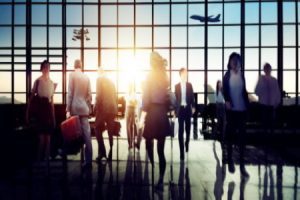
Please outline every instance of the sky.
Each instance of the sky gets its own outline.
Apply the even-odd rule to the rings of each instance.
[[[110,77],[115,81],[120,92],[127,92],[127,83],[133,79],[139,84],[147,73],[143,71],[149,69],[149,56],[152,43],[152,22],[150,5],[136,5],[136,48],[134,52],[134,27],[120,27],[117,34],[117,28],[113,27],[119,20],[119,25],[134,25],[134,9],[132,5],[119,7],[119,13],[117,17],[117,6],[106,5],[101,7],[101,28],[99,33],[97,27],[88,27],[91,40],[85,42],[85,47],[90,48],[85,50],[85,70],[96,70],[98,66],[98,33],[100,36],[102,65],[107,69],[119,71],[109,73]],[[189,70],[189,81],[193,83],[195,92],[204,92],[204,40],[204,27],[197,21],[193,20],[188,17],[194,14],[204,15],[204,4],[172,4],[171,25],[169,4],[154,5],[154,25],[159,25],[154,30],[154,48],[172,64],[169,68],[176,71],[171,72],[171,85],[172,89],[179,79],[177,70],[186,66]],[[275,68],[273,74],[276,78],[277,60],[277,4],[273,2],[262,2],[262,27],[257,26],[259,20],[258,3],[246,3],[245,23],[245,66],[246,72],[247,88],[249,92],[253,92],[258,76],[258,69],[264,62],[268,62]],[[221,14],[221,22],[214,24],[209,23],[208,36],[208,84],[214,87],[217,80],[222,78],[222,73],[215,70],[221,70],[224,62],[225,70],[229,54],[233,51],[240,52],[240,3],[225,3],[223,14],[221,3],[209,3],[208,8],[208,15],[214,15]],[[9,54],[5,57],[0,57],[0,70],[11,69],[9,65],[3,63],[11,61],[11,51],[1,49],[3,47],[10,47],[13,39],[16,47],[25,47],[25,4],[16,5],[15,22],[16,26],[13,38],[11,36],[11,5],[0,4],[0,54]],[[296,68],[296,61],[295,49],[296,43],[295,30],[295,3],[284,3],[284,45],[289,48],[284,48],[284,69],[292,70]],[[82,16],[81,5],[67,5],[67,25],[71,25],[67,29],[67,69],[72,70],[74,60],[80,57],[80,50],[74,48],[80,47],[80,42],[72,40],[74,28],[81,28]],[[47,29],[43,25],[47,23],[46,5],[36,4],[32,6],[32,47],[37,48],[44,48],[48,45],[46,39]],[[62,18],[60,5],[50,4],[49,9],[49,48],[60,48],[62,44]],[[21,63],[15,65],[15,69],[21,70],[15,73],[15,92],[25,92],[25,69],[25,56],[16,56],[15,61]],[[85,25],[94,26],[98,25],[98,6],[86,5],[83,12]],[[284,89],[289,92],[295,92],[295,71],[285,71],[284,76]],[[0,80],[4,80],[0,87],[0,92],[11,92],[11,73],[0,71]],[[63,74],[59,72],[51,72],[51,78],[59,84],[57,92],[62,92],[61,82]],[[261,29],[261,64],[258,60],[259,29]],[[222,36],[222,22],[224,22],[224,61],[222,61],[222,47],[223,43]],[[62,57],[50,57],[50,62],[62,63]],[[94,83],[97,77],[96,71],[88,74]],[[31,54],[46,54],[46,50],[33,50]],[[51,55],[61,55],[62,51],[58,50],[50,50]],[[46,58],[42,56],[33,58],[33,62],[40,62]],[[61,71],[61,64],[53,64],[52,69]],[[24,102],[25,94],[19,94],[15,97]],[[60,94],[55,96],[56,102],[60,102],[62,98]],[[39,76],[40,72],[32,72],[33,79]],[[26,52],[21,49],[15,52],[21,55]],[[31,67],[38,71],[39,65],[35,64]],[[50,0],[50,2],[60,2],[60,0]],[[94,92],[95,84],[91,85]],[[123,0],[118,2],[132,2]],[[170,30],[173,34],[170,39]],[[169,52],[170,45],[173,49]],[[98,2],[92,0],[86,2]],[[39,0],[33,2],[44,2]],[[141,0],[137,2],[145,2]]]

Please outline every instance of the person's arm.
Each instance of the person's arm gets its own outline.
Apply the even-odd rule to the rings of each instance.
[[[226,109],[230,110],[232,106],[231,103],[229,91],[229,72],[226,72],[226,73],[223,78],[223,94],[225,102]]]
[[[91,114],[93,110],[92,109],[92,97],[91,88],[90,79],[88,79],[88,87],[87,96],[86,100],[89,108],[89,114]]]
[[[96,115],[98,108],[99,104],[98,106],[100,98],[100,78],[97,78],[96,85],[96,95],[95,99],[94,112],[95,116]]]
[[[191,98],[192,112],[192,114],[194,114],[196,110],[195,107],[196,109],[195,102],[195,98],[192,84],[190,83],[191,92],[190,96],[191,95],[190,99]]]
[[[67,101],[66,109],[67,115],[66,113],[68,119],[69,116],[70,118],[71,105],[73,100],[74,92],[73,77],[71,73],[69,76],[68,90]]]
[[[276,104],[276,107],[279,106],[280,102],[281,104],[281,94],[278,82],[275,78],[274,80],[275,88],[275,96],[276,102],[275,100]]]
[[[56,123],[55,112],[54,100],[53,96],[55,95],[52,95],[51,98],[51,103],[52,115],[53,123],[54,127],[56,127]]]
[[[259,97],[261,95],[262,91],[262,81],[260,76],[259,78],[256,85],[255,90],[255,94]]]
[[[28,105],[26,111],[26,118],[25,116],[26,123],[29,123],[29,111],[31,104],[32,100],[34,96],[38,91],[37,90],[37,79],[36,81],[35,79],[34,84],[31,90],[28,101]]]
[[[248,109],[250,102],[249,101],[248,92],[246,87],[246,83],[244,75],[243,75],[244,89],[243,88],[244,94],[244,99],[246,106],[247,110]]]

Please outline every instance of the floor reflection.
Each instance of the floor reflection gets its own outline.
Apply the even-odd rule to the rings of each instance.
[[[166,142],[165,152],[167,159],[167,169],[164,181],[164,189],[161,193],[154,190],[154,183],[158,180],[159,174],[157,158],[153,169],[148,159],[142,143],[141,151],[127,151],[126,141],[120,140],[118,154],[114,153],[115,157],[112,162],[103,161],[98,164],[93,162],[93,169],[84,171],[80,171],[80,155],[69,157],[66,170],[62,170],[62,163],[60,159],[52,160],[50,164],[50,176],[46,176],[45,164],[40,165],[32,164],[27,167],[19,167],[10,179],[0,180],[0,199],[56,199],[83,199],[87,200],[100,199],[140,199],[144,200],[157,199],[184,199],[188,200],[193,199],[257,199],[261,200],[290,199],[297,200],[300,189],[298,185],[299,180],[298,173],[298,155],[300,149],[294,148],[290,150],[286,148],[264,148],[247,146],[245,150],[245,166],[249,174],[249,178],[242,176],[239,170],[230,174],[228,155],[226,145],[215,141],[191,141],[190,151],[184,163],[180,161],[179,156],[178,140],[174,141],[172,149],[170,140]],[[232,163],[239,168],[239,149],[233,146],[232,151]]]

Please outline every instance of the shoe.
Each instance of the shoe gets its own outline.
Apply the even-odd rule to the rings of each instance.
[[[164,186],[163,182],[159,181],[155,186],[155,190],[159,191],[163,191],[164,190]]]
[[[137,143],[134,144],[134,145],[137,150],[139,151],[140,149],[140,145]]]
[[[99,163],[101,163],[103,158],[107,159],[106,155],[98,155],[97,159],[96,157],[96,162]]]
[[[245,178],[248,178],[249,176],[249,175],[245,168],[243,167],[244,168],[240,168],[241,175]]]
[[[236,172],[235,171],[235,167],[233,162],[229,162],[229,166],[228,169],[229,167],[229,172],[232,173]]]

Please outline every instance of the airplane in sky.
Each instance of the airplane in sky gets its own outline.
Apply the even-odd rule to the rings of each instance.
[[[221,14],[219,14],[215,17],[213,17],[213,15],[207,17],[198,15],[193,15],[189,18],[196,20],[199,20],[201,22],[206,22],[204,21],[211,22],[220,22],[220,18]]]

